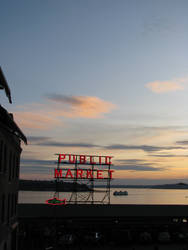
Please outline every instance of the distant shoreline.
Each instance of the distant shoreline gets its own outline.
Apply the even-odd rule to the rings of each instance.
[[[57,184],[53,181],[42,181],[24,180],[20,180],[19,185],[19,190],[22,191],[54,191],[54,192],[58,189],[59,192],[72,192],[75,188],[74,184],[70,183],[62,182],[58,184],[58,188],[57,189]],[[111,185],[111,188],[132,189],[169,189],[184,190],[188,189],[188,184],[184,183],[175,183],[177,184],[172,184],[152,185]],[[83,184],[77,184],[76,190],[80,192],[84,192],[91,191],[91,190],[87,185]],[[106,185],[98,185],[93,188],[106,188]],[[94,190],[98,192],[100,190]]]
[[[66,182],[61,182],[57,183],[54,181],[44,181],[26,180],[20,180],[19,183],[19,191],[54,191],[54,192],[58,190],[60,192],[71,192],[76,189],[77,191],[82,192],[91,191],[91,190],[87,185],[83,184],[77,184]]]
[[[154,185],[111,185],[111,188],[120,188],[124,189],[126,188],[139,189],[143,188],[141,189],[176,189],[180,190],[184,189],[188,189],[188,184],[184,183],[178,183],[176,184],[170,184]],[[100,188],[101,186],[101,188],[105,186],[101,185],[96,187]]]

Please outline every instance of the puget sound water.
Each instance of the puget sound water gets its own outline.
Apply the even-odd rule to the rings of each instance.
[[[111,204],[175,204],[179,205],[181,204],[188,205],[188,190],[184,189],[185,190],[165,189],[143,189],[141,188],[137,189],[129,188],[125,189],[121,188],[111,188],[110,198],[111,200]],[[44,203],[48,199],[53,198],[54,192],[52,191],[19,191],[19,195],[18,202],[21,203]],[[66,198],[68,201],[71,195],[71,192],[59,192],[59,198],[62,199]],[[115,196],[113,195],[114,191],[126,191],[124,190],[128,191],[128,195],[126,196]],[[104,197],[104,193],[98,192],[97,192],[93,195],[95,195],[94,199],[96,200],[100,200]],[[80,195],[87,197],[88,193],[82,192],[81,191]],[[101,188],[96,188],[97,190],[101,190]]]

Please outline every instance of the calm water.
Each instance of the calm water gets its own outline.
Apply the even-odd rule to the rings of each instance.
[[[124,189],[120,188],[111,188],[111,204],[187,204],[188,206],[188,190],[178,190],[156,189],[126,189],[128,192],[128,196],[114,196],[113,193],[115,191],[124,191]],[[19,194],[19,203],[45,203],[45,200],[52,198],[53,198],[54,192],[44,191],[20,191]],[[65,198],[69,200],[71,193],[67,192],[64,193],[60,191],[59,196],[61,199]],[[100,200],[104,197],[104,193],[97,192],[96,194],[95,192],[95,200]],[[88,195],[88,193],[83,192],[79,194],[86,199]]]

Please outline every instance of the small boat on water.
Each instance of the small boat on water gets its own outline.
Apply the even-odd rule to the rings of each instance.
[[[116,191],[112,194],[116,196],[117,195],[128,195],[128,192],[126,191]]]

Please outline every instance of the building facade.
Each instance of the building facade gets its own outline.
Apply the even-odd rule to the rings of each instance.
[[[22,150],[21,147],[21,140],[23,140],[26,144],[27,142],[26,138],[16,124],[13,119],[13,115],[8,113],[6,109],[4,109],[0,104],[0,250],[17,250],[17,230],[18,226],[17,213],[18,187],[19,181],[19,177],[20,155]],[[4,86],[8,86],[2,72],[0,67],[0,87],[2,90]]]

